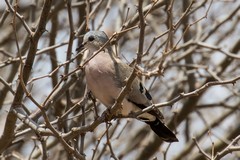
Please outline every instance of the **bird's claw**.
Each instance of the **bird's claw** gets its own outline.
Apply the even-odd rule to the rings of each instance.
[[[113,116],[111,113],[111,110],[109,108],[105,110],[103,114],[103,116],[106,122],[108,122],[112,120]]]

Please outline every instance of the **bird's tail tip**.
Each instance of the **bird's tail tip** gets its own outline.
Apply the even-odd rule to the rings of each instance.
[[[155,121],[151,122],[147,122],[147,124],[149,124],[151,128],[159,137],[165,141],[170,143],[174,142],[178,142],[179,141],[175,134],[166,126],[159,120],[157,118]]]

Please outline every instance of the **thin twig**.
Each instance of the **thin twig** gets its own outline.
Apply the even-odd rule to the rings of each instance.
[[[209,160],[211,160],[211,158],[199,145],[196,139],[197,138],[192,138],[196,145],[199,150],[204,156],[205,157]]]

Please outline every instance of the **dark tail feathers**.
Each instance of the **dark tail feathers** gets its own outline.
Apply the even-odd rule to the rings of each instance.
[[[166,126],[158,119],[156,117],[156,120],[151,122],[147,121],[149,122],[146,122],[157,135],[165,141],[168,142],[178,142],[178,140],[174,133]]]

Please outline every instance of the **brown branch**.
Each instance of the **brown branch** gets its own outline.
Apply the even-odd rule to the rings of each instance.
[[[235,151],[240,151],[240,146],[233,146],[235,142],[236,143],[240,138],[240,135],[238,136],[234,139],[232,141],[227,147],[220,152],[218,152],[214,158],[214,160],[219,160],[226,155]]]
[[[237,105],[233,107],[233,109],[225,113],[220,117],[215,120],[210,125],[210,126],[212,130],[216,127],[220,125],[219,121],[220,122],[223,122],[225,120],[235,112],[238,110],[238,105]],[[190,153],[191,153],[194,148],[194,144],[195,145],[193,141],[189,141],[185,146],[183,151],[179,153],[177,157],[173,160],[180,160],[182,159]],[[209,130],[210,129],[206,128],[202,130],[196,137],[197,140],[199,141],[206,135]]]
[[[203,154],[206,159],[211,160],[211,158],[199,145],[196,139],[197,138],[192,138],[200,152],[201,153]]]
[[[109,129],[111,125],[112,124],[108,124],[106,121],[106,136],[107,140],[106,144],[107,144],[111,153],[111,157],[115,160],[119,160],[116,155],[115,156],[114,150],[111,143],[111,137],[113,137],[109,135]]]
[[[101,23],[100,21],[99,25],[96,30],[98,30],[102,27],[103,23],[107,16],[109,12],[112,2],[112,0],[108,0],[105,11],[105,13],[102,19],[101,18]]]
[[[26,30],[29,34],[31,36],[33,36],[34,32],[32,32],[32,31],[24,19],[24,17],[17,12],[11,5],[8,0],[5,0],[6,3],[10,11],[15,14],[22,23]]]
[[[187,93],[182,93],[178,96],[169,101],[156,104],[154,104],[146,108],[141,111],[137,112],[134,114],[133,115],[134,117],[138,116],[143,113],[151,111],[152,109],[156,107],[158,108],[167,106],[171,106],[175,103],[184,98],[192,97],[197,96],[198,96],[204,91],[210,87],[212,86],[228,84],[232,84],[234,85],[239,79],[240,81],[240,76],[237,77],[229,80],[221,81],[217,81],[209,82],[205,84],[201,87],[191,92]]]
[[[55,41],[57,36],[57,31],[59,30],[57,30],[59,26],[58,18],[57,15],[53,15],[51,21],[52,26],[51,29],[49,39],[49,47],[55,45]],[[57,68],[57,59],[56,52],[55,48],[50,50],[49,49],[50,54],[51,68],[52,71],[56,69],[54,68]],[[57,83],[58,82],[57,71],[56,73],[52,75],[52,86],[54,87]]]
[[[145,28],[146,25],[145,22],[143,10],[143,0],[139,0],[138,6],[139,18],[139,28],[140,26],[139,40],[138,53],[136,61],[137,64],[140,65],[143,53],[144,42]]]
[[[107,131],[106,129],[104,132],[100,137],[100,138],[97,139],[97,145],[96,143],[94,150],[93,148],[93,152],[91,160],[94,160],[96,154],[101,141],[106,133]]]
[[[74,37],[74,33],[73,18],[71,4],[71,0],[68,0],[66,1],[68,13],[69,25],[70,31],[69,31],[70,33],[68,46],[66,58],[66,61],[69,61],[71,58],[72,52],[72,48]],[[66,74],[64,75],[68,74],[69,70],[69,64],[67,64],[65,68],[64,74]]]
[[[45,30],[45,26],[47,22],[47,16],[50,10],[51,6],[51,0],[46,0],[43,7],[41,16],[40,18],[39,25],[35,33],[32,35],[30,43],[31,43],[25,64],[23,70],[24,76],[23,74],[23,79],[24,83],[26,83],[30,75],[33,62],[35,58],[35,55],[37,48],[38,41]],[[13,139],[14,131],[17,118],[13,113],[13,109],[21,106],[21,103],[24,93],[23,89],[21,84],[19,84],[17,88],[15,96],[7,118],[5,126],[3,131],[3,135],[0,138],[0,153],[2,153],[9,145]],[[22,18],[20,17],[16,14],[20,19]],[[8,3],[8,1],[5,2]]]

